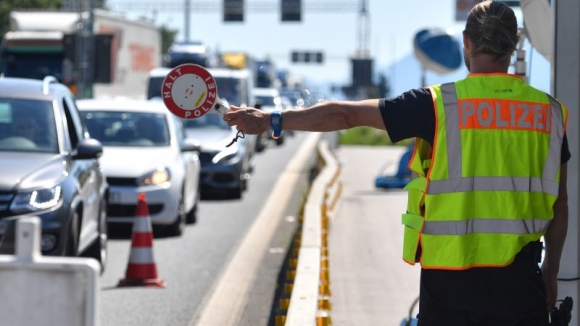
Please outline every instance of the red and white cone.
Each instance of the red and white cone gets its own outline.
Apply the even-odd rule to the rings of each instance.
[[[153,256],[153,236],[150,216],[145,194],[141,193],[138,198],[138,203],[136,215],[133,226],[132,235],[132,243],[128,266],[126,270],[125,278],[119,281],[118,287],[134,286],[165,287],[165,281],[158,277],[156,265]]]

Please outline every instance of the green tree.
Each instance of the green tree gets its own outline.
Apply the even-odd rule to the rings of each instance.
[[[174,41],[176,36],[178,32],[178,30],[174,30],[169,28],[165,25],[163,25],[159,27],[161,34],[161,40],[162,44],[161,49],[161,53],[164,54],[168,52],[169,48]]]
[[[4,36],[6,32],[10,30],[9,14],[11,10],[22,9],[40,9],[44,10],[51,9],[58,9],[62,8],[64,0],[2,0],[0,3],[0,36]]]
[[[379,97],[386,97],[390,96],[391,90],[390,84],[388,79],[384,73],[380,73],[379,77],[379,81],[377,86],[379,91]]]

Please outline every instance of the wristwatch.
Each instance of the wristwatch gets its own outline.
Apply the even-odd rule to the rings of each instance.
[[[270,120],[270,124],[273,131],[272,135],[275,139],[281,136],[282,128],[282,115],[280,111],[275,111],[271,112]]]

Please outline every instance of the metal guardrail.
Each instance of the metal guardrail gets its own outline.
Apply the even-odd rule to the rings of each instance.
[[[280,314],[276,316],[276,326],[324,326],[333,325],[330,312],[332,308],[329,264],[328,259],[328,227],[336,206],[340,198],[342,190],[342,184],[340,180],[341,167],[331,151],[327,141],[321,140],[318,146],[318,152],[319,166],[322,168],[313,182],[299,219],[300,227],[294,238],[294,248],[289,258],[286,282],[284,286],[284,292],[286,296],[280,299]]]

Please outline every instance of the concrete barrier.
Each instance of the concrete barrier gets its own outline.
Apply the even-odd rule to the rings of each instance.
[[[342,185],[340,181],[341,167],[333,154],[327,141],[321,140],[318,146],[319,165],[321,169],[312,184],[300,217],[300,229],[295,236],[293,253],[288,264],[291,268],[287,272],[287,282],[284,286],[288,299],[282,299],[280,305],[286,313],[276,316],[276,326],[323,326],[332,325],[331,313],[331,291],[328,258],[328,228],[342,191]]]
[[[100,266],[96,260],[91,258],[79,258],[42,256],[40,249],[40,219],[36,217],[25,217],[18,219],[16,226],[16,255],[0,255],[0,313],[2,325],[69,326],[97,326],[97,294]]]

